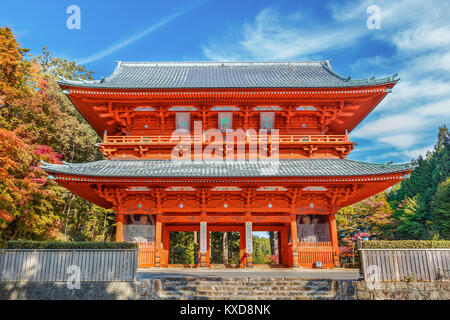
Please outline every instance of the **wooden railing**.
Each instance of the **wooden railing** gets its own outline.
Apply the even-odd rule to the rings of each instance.
[[[139,248],[138,253],[138,268],[146,268],[153,267],[155,264],[155,249],[154,242],[139,242],[138,244]]]
[[[323,267],[333,267],[333,248],[331,242],[299,242],[297,249],[298,255],[299,265],[303,267],[314,267],[316,262],[322,262]]]
[[[249,135],[245,137],[245,143],[261,143],[265,142],[269,143],[276,142],[283,144],[300,144],[323,143],[327,144],[340,143],[349,143],[349,139],[348,135],[271,135]],[[183,138],[186,142],[188,137],[175,137],[163,135],[135,136],[109,136],[105,135],[104,137],[103,144],[120,144],[143,145],[147,144],[152,145],[162,145],[166,144],[169,145],[178,144]],[[205,135],[193,135],[189,138],[191,143],[200,142],[206,144],[211,143],[206,139]],[[236,137],[234,141],[239,141]]]
[[[367,281],[403,281],[407,280],[416,281],[432,281],[442,279],[450,279],[450,249],[360,249],[360,255],[363,278]]]

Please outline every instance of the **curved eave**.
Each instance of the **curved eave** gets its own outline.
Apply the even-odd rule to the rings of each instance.
[[[58,179],[87,182],[133,182],[143,180],[200,180],[257,180],[265,179],[286,181],[292,179],[310,180],[317,179],[323,181],[374,181],[370,179],[381,176],[400,174],[408,174],[417,166],[411,163],[391,165],[387,164],[373,164],[344,159],[296,159],[294,160],[279,160],[276,171],[270,171],[275,162],[255,161],[240,161],[230,162],[208,161],[200,163],[190,162],[176,162],[169,160],[106,160],[81,164],[73,164],[67,163],[62,165],[43,163],[42,169],[48,173],[53,175]]]
[[[87,164],[67,164],[59,165],[43,163],[42,169],[52,176],[58,183],[80,196],[102,207],[110,208],[114,205],[106,201],[97,194],[97,186],[108,185],[115,187],[161,185],[191,186],[199,183],[213,185],[233,185],[252,184],[261,186],[268,185],[298,186],[299,184],[305,186],[334,186],[339,185],[346,186],[351,185],[359,188],[356,192],[349,196],[340,206],[346,206],[362,200],[386,189],[408,177],[409,173],[417,166],[410,163],[395,165],[379,165],[339,159],[328,159],[328,160],[360,165],[378,168],[381,173],[365,174],[327,175],[293,175],[286,174],[281,176],[274,174],[267,175],[227,176],[164,176],[160,175],[146,176],[126,176],[118,174],[83,174],[77,171],[75,167],[81,167]],[[120,165],[121,160],[104,160],[99,163],[112,162]],[[306,160],[310,162],[315,160]]]
[[[351,80],[347,83],[352,84],[348,86],[279,86],[254,86],[250,87],[238,86],[223,86],[219,87],[215,86],[207,86],[195,87],[191,86],[169,87],[140,87],[132,86],[128,87],[120,86],[122,87],[114,86],[98,86],[90,83],[86,83],[75,81],[58,81],[57,83],[64,89],[68,88],[81,89],[104,90],[131,90],[135,91],[166,90],[251,90],[255,89],[262,90],[260,89],[275,90],[323,90],[352,90],[385,85],[394,85],[401,79],[384,78],[386,79],[378,79],[373,81],[365,80]]]

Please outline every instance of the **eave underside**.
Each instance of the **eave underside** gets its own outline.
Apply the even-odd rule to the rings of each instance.
[[[121,133],[123,129],[120,119],[114,119],[126,115],[141,116],[131,110],[138,106],[153,106],[157,111],[149,114],[158,116],[167,115],[167,111],[171,106],[182,105],[188,105],[197,106],[201,111],[205,106],[226,105],[244,106],[273,105],[281,106],[285,115],[289,112],[289,107],[296,107],[302,105],[318,106],[318,118],[324,117],[330,132],[337,134],[344,134],[346,129],[349,133],[368,115],[385,96],[395,83],[373,87],[320,89],[316,88],[308,89],[291,88],[282,90],[275,88],[233,90],[229,89],[217,90],[212,89],[194,90],[102,90],[71,87],[62,84],[62,89],[69,89],[68,97],[78,110],[100,136],[106,131],[110,134]],[[340,117],[334,107],[339,108],[346,105],[350,105],[352,116],[348,116],[348,111],[343,112],[344,117]],[[107,113],[114,114],[114,117],[104,117],[105,111],[96,111],[102,109],[108,110]],[[340,118],[334,120],[334,115]]]
[[[376,165],[341,159],[300,160],[279,160],[279,168],[262,166],[260,161],[250,166],[248,161],[243,164],[234,163],[228,166],[223,163],[208,167],[206,164],[192,165],[182,169],[183,164],[174,165],[172,161],[154,160],[107,160],[89,164],[53,165],[47,164],[43,167],[58,183],[82,197],[100,206],[107,208],[125,206],[124,201],[138,197],[153,199],[159,194],[163,202],[177,195],[175,199],[189,199],[193,201],[189,207],[180,208],[174,203],[165,208],[161,207],[161,212],[172,213],[198,212],[202,206],[201,198],[197,198],[199,193],[211,194],[203,200],[210,203],[216,194],[225,199],[230,196],[237,203],[228,209],[216,204],[211,208],[204,204],[206,212],[241,212],[250,211],[288,213],[295,209],[299,213],[308,206],[310,199],[322,199],[322,213],[352,204],[384,190],[404,179],[415,168],[411,164],[395,165]],[[239,198],[251,190],[256,197],[251,202],[244,205]],[[269,200],[274,197],[281,199],[279,204],[267,208],[265,203],[257,201]],[[289,199],[293,194],[298,194],[296,204],[281,203],[283,199]],[[151,203],[148,207],[155,207],[156,203]],[[215,186],[223,189],[214,191]]]

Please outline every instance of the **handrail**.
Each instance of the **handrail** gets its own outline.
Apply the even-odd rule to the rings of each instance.
[[[315,143],[349,143],[348,135],[280,135],[276,136],[266,135],[250,135],[245,137],[245,143],[269,143],[273,142],[294,144]],[[176,144],[185,139],[193,143],[197,142],[208,143],[204,134],[200,136],[196,135],[183,137],[172,138],[172,136],[166,135],[127,136],[104,136],[103,144]],[[219,143],[227,142],[223,139],[224,141]],[[239,143],[238,138],[236,138]]]

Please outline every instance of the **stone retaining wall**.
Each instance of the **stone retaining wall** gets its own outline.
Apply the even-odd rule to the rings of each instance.
[[[80,283],[80,289],[69,289],[66,282],[15,281],[14,282],[4,281],[0,281],[0,300],[135,300],[139,299],[138,292],[139,282],[94,282],[92,281]]]
[[[338,280],[308,280],[284,278],[215,278],[167,277],[162,279],[154,279],[137,282],[80,282],[80,289],[69,289],[66,282],[40,282],[32,281],[0,282],[0,300],[131,300],[159,300],[163,299],[182,300],[186,299],[201,300],[231,300],[235,299],[252,300],[374,300],[450,300],[450,281],[422,282],[382,282],[373,284],[362,281]]]
[[[402,281],[394,282],[378,282],[373,284],[365,281],[358,281],[356,284],[357,299],[360,300],[450,300],[450,281],[418,282],[406,282]]]

